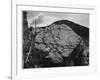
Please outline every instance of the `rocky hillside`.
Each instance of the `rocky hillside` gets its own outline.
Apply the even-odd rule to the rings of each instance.
[[[85,27],[72,22],[67,20],[60,20],[62,21],[57,21],[48,26],[42,27],[39,28],[39,27],[34,28],[30,27],[31,28],[27,30],[28,35],[24,35],[26,34],[26,32],[24,33],[23,42],[23,51],[24,59],[23,57],[24,63],[24,68],[29,68],[46,67],[51,67],[68,66],[76,66],[89,65],[89,51],[88,53],[89,45],[89,29]],[[26,37],[28,38],[25,38]]]

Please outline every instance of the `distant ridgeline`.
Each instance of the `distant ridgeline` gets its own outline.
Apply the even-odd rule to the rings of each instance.
[[[66,20],[61,20],[53,23],[48,26],[40,27],[31,28],[30,30],[33,31],[29,35],[33,36],[32,35],[35,37],[31,37],[33,44],[31,45],[29,41],[25,43],[24,48],[25,49],[24,52],[24,54],[29,53],[30,48],[32,48],[30,52],[32,54],[30,54],[28,59],[30,59],[25,63],[24,64],[24,68],[28,68],[45,67],[51,67],[68,66],[80,66],[89,65],[89,33],[89,28],[85,27],[70,21]],[[26,54],[24,58],[24,61],[26,61],[27,56]],[[26,49],[25,48],[27,47],[29,48]],[[26,45],[29,45],[29,47],[28,46]],[[25,50],[27,50],[26,52]],[[33,45],[35,46],[32,46]]]
[[[46,29],[44,28],[49,27],[54,24],[56,25],[60,25],[64,24],[71,28],[73,31],[81,37],[85,39],[89,39],[89,28],[81,25],[68,20],[58,20],[60,21],[56,21],[48,26],[40,27],[42,28]]]

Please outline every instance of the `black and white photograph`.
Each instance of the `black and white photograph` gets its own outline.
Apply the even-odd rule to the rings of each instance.
[[[87,13],[78,13],[64,12],[60,12],[34,11],[29,11],[25,10],[23,11],[22,12],[22,50],[22,63],[23,69],[38,68],[45,68],[66,67],[85,66],[89,66],[89,14]]]

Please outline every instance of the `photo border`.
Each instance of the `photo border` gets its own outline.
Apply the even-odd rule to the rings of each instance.
[[[12,52],[11,52],[11,76],[12,76],[12,79],[15,79],[18,76],[18,73],[17,72],[18,72],[17,66],[18,66],[18,62],[17,62],[18,57],[17,56],[18,56],[18,54],[16,54],[16,56],[17,57],[16,60],[13,59],[13,54],[12,53],[14,52],[12,51],[13,48],[12,48],[14,46],[12,41],[13,41],[13,35],[12,35],[13,34],[13,29],[12,29],[13,23],[11,27],[11,45],[12,45],[11,47],[11,50]],[[18,33],[17,33],[18,31],[17,31],[18,29],[17,29],[17,24],[18,22],[17,21],[18,19],[17,19],[17,6],[23,6],[23,5],[18,4],[16,5],[16,53],[19,53],[17,52],[18,49],[17,49],[17,44],[18,42],[17,41],[18,41],[18,35],[17,35]],[[52,7],[52,8],[71,8],[71,7],[39,6],[39,5],[27,5],[27,6],[37,6],[37,7]],[[72,7],[73,9],[87,9],[87,10],[92,10],[94,12],[95,10],[94,8],[74,8],[74,7]],[[16,61],[16,71],[14,69],[15,69],[14,67],[15,67],[13,64],[13,60]],[[11,17],[12,19],[11,19],[11,22],[13,22],[13,16],[12,15],[13,15],[13,11],[12,11]],[[16,72],[16,75],[15,75]],[[13,72],[15,72],[13,73]],[[24,5],[25,6],[25,5]],[[13,71],[14,70],[14,71]]]

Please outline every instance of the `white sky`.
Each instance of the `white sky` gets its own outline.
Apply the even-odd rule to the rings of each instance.
[[[83,13],[67,13],[53,12],[47,12],[33,11],[27,11],[28,15],[27,14],[28,24],[29,26],[33,26],[34,28],[34,22],[36,19],[37,27],[40,27],[49,25],[54,22],[58,20],[63,20],[63,19],[72,21],[81,25],[86,26],[84,27],[89,27],[89,14]]]

